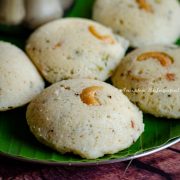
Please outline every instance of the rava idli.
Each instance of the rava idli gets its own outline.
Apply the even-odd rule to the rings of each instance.
[[[123,59],[112,78],[113,84],[117,87],[122,89],[124,93],[128,96],[130,100],[139,106],[144,112],[149,113],[157,117],[173,118],[178,119],[180,118],[180,47],[172,46],[166,46],[159,45],[155,46],[151,46],[138,49],[129,54]]]
[[[126,38],[130,41],[130,45],[134,47],[141,47],[145,45],[160,44],[171,44],[175,42],[179,38],[180,34],[180,3],[176,0],[96,0],[94,7],[93,14],[93,18],[97,21],[112,28],[115,32],[121,35]]]
[[[33,64],[32,63],[22,50],[21,50],[17,47],[9,43],[0,41],[0,95],[0,111],[3,111],[15,108],[23,105],[29,102],[38,94],[43,90],[44,86],[44,82],[40,75]]]
[[[84,158],[93,159],[100,157],[106,154],[112,154],[127,148],[135,142],[144,130],[142,114],[135,105],[133,105],[123,93],[109,84],[100,81],[85,79],[73,79],[69,80],[65,80],[52,85],[46,89],[35,99],[31,102],[27,109],[26,118],[31,131],[40,142],[64,154],[70,152],[79,155]]]
[[[115,68],[123,57],[128,46],[128,42],[124,39],[117,35],[113,34],[111,30],[97,23],[90,20],[83,19],[77,18],[64,18],[66,19],[57,20],[49,23],[45,25],[38,29],[32,34],[27,43],[26,50],[29,56],[47,81],[51,83],[57,82],[61,80],[79,78],[85,78],[102,80],[103,81],[109,78]]]

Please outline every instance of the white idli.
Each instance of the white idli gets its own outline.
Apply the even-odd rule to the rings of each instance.
[[[144,130],[142,115],[142,112],[138,110],[138,108],[130,102],[126,96],[116,88],[106,83],[94,80],[82,79],[73,79],[59,82],[45,89],[36,99],[32,101],[28,107],[26,115],[28,124],[32,132],[39,141],[48,146],[64,154],[70,152],[79,155],[84,158],[93,159],[100,157],[106,154],[112,154],[127,148],[135,142]]]
[[[30,101],[38,94],[43,90],[44,86],[44,82],[40,75],[33,64],[32,63],[22,50],[21,50],[17,47],[9,43],[0,41],[0,95],[0,111],[3,111],[21,106],[29,102]]]
[[[168,46],[156,45],[158,46],[153,46],[141,48],[136,50],[129,54],[123,59],[112,78],[113,84],[117,87],[122,89],[124,93],[128,96],[130,100],[138,105],[144,112],[149,113],[157,117],[173,118],[178,119],[180,118],[180,55],[180,48],[175,46]]]
[[[105,25],[110,27],[117,33],[128,39],[130,41],[130,45],[134,47],[141,47],[145,45],[160,44],[171,44],[175,42],[180,36],[180,3],[176,0],[96,0],[94,7],[93,15],[93,19]]]
[[[54,21],[43,26],[34,32],[29,39],[26,48],[27,53],[47,81],[53,83],[57,82],[61,80],[75,78],[85,78],[102,80],[103,81],[109,78],[115,68],[123,57],[128,46],[128,42],[124,39],[119,36],[114,35],[111,30],[101,25],[90,20],[75,18],[65,18],[67,19],[58,20]]]

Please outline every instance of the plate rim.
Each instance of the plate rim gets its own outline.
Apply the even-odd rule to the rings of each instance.
[[[16,160],[27,163],[31,163],[44,165],[61,166],[76,166],[74,167],[83,166],[90,166],[105,165],[122,162],[125,161],[132,160],[146,156],[156,153],[165,149],[180,142],[180,137],[177,137],[177,138],[170,140],[167,142],[163,144],[156,148],[151,149],[143,152],[137,153],[139,154],[132,155],[122,158],[108,160],[104,160],[97,162],[71,162],[73,163],[67,162],[61,162],[46,160],[42,160],[32,159],[16,155],[9,154],[4,152],[0,151],[0,154],[1,156]]]

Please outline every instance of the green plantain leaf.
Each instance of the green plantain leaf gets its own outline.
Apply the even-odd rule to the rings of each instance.
[[[145,131],[141,136],[138,141],[129,148],[123,151],[117,153],[113,155],[107,155],[101,158],[94,160],[87,160],[71,154],[62,155],[58,153],[39,143],[30,132],[28,127],[26,121],[25,117],[26,107],[24,107],[9,111],[0,113],[0,152],[13,157],[17,157],[24,158],[28,160],[32,160],[50,162],[68,163],[91,162],[98,162],[107,161],[113,159],[119,159],[127,157],[157,148],[176,138],[180,137],[180,125],[179,120],[168,119],[162,118],[157,118],[150,115],[144,115]],[[91,13],[92,7],[94,0],[76,0],[76,1],[73,7],[66,15],[69,17],[82,17],[91,18]],[[8,41],[13,43],[19,46],[19,47],[24,48],[25,42],[27,38],[27,34],[22,36],[22,34],[16,35],[11,34],[11,35],[4,33],[0,33],[0,40]],[[178,40],[176,44],[180,45],[180,40]]]

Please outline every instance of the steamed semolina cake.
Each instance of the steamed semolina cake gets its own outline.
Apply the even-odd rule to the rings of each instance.
[[[133,102],[138,105],[140,109],[157,117],[162,117],[180,119],[180,56],[180,48],[175,46],[166,46],[158,45],[156,46],[151,46],[138,49],[127,55],[122,61],[113,76],[112,81],[115,86],[123,90],[123,91],[129,98]]]
[[[105,25],[110,27],[117,33],[128,39],[130,41],[130,45],[134,47],[141,47],[145,45],[159,44],[163,44],[165,45],[174,43],[178,39],[180,35],[180,3],[176,0],[96,0],[94,7],[93,14],[93,19]]]
[[[110,77],[113,71],[123,57],[128,46],[128,42],[124,39],[112,33],[110,29],[90,20],[83,19],[77,18],[64,18],[66,19],[57,20],[49,23],[41,27],[34,32],[29,39],[27,43],[26,50],[29,56],[35,64],[46,80],[52,83],[67,79],[83,78],[96,79],[103,81]]]
[[[44,86],[44,82],[35,67],[29,59],[22,50],[21,50],[17,47],[9,43],[0,41],[0,111],[3,111],[21,106],[29,102],[30,101],[38,94],[43,90]]]
[[[46,89],[34,100],[30,104],[27,109],[26,115],[27,121],[31,131],[40,142],[64,154],[70,152],[79,155],[84,158],[93,159],[100,157],[106,154],[112,154],[127,148],[135,142],[144,130],[144,126],[142,116],[142,112],[134,105],[133,105],[123,93],[109,84],[95,80],[83,79],[73,79],[71,80],[65,80],[54,84]]]

